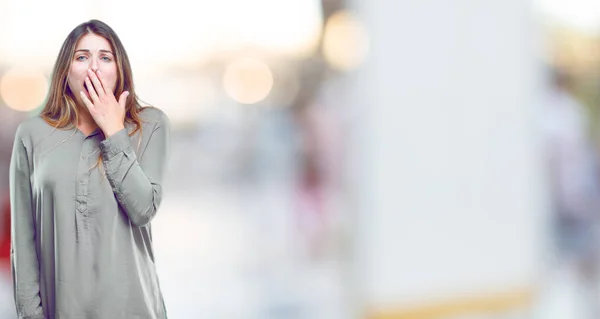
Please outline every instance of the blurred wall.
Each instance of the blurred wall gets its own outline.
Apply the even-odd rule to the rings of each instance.
[[[357,146],[352,168],[354,190],[360,197],[357,222],[357,272],[366,307],[377,310],[404,309],[473,295],[527,289],[534,286],[545,262],[546,243],[546,193],[543,182],[536,114],[536,95],[539,84],[536,37],[528,1],[514,0],[493,1],[461,0],[448,2],[425,0],[387,1],[389,0],[356,1],[354,5],[364,20],[372,40],[372,49],[363,69],[354,75],[353,98],[364,121],[353,138]]]

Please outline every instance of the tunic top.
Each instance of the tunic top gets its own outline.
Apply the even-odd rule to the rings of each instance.
[[[163,192],[161,187],[170,152],[170,124],[165,114],[157,108],[148,107],[141,110],[142,130],[129,137],[134,126],[126,123],[125,128],[107,139],[99,128],[86,137],[79,129],[55,129],[38,116],[27,119],[19,125],[14,142],[10,171],[10,189],[12,233],[11,261],[15,300],[18,318],[71,319],[166,319],[166,311],[156,271],[150,222],[158,211]],[[97,165],[100,156],[103,162]]]

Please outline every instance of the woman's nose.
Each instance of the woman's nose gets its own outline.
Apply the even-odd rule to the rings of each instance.
[[[90,65],[90,69],[95,72],[96,71],[98,70],[98,64],[96,60],[94,59],[93,59]]]

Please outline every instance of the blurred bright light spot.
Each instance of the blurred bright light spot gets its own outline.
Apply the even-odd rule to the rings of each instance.
[[[11,108],[22,112],[30,111],[41,105],[44,101],[47,94],[48,86],[48,80],[41,71],[34,69],[16,67],[9,70],[3,77],[0,82],[0,95],[7,105]]]
[[[96,18],[108,23],[120,37],[134,65],[144,65],[177,61],[192,63],[209,59],[212,55],[249,46],[254,46],[271,54],[301,57],[315,51],[322,29],[322,14],[320,0],[283,1],[279,0],[222,0],[218,1],[200,0],[192,2],[185,0],[160,1],[149,5],[143,0],[120,1],[116,0],[94,1],[82,3],[78,1],[64,0],[45,1],[41,0],[22,1],[14,0],[0,0],[0,63],[17,63],[24,61],[45,66],[53,63],[62,43],[70,31],[81,22]],[[132,23],[131,13],[144,7],[144,19],[140,23]],[[55,8],[69,8],[69,10],[48,15]],[[161,21],[156,24],[149,21]]]
[[[100,11],[98,10],[92,11],[97,5],[90,1],[84,3],[71,0],[54,0],[50,1],[36,0],[25,1],[11,0],[0,0],[0,63],[15,64],[26,64],[30,66],[45,68],[54,63],[62,43],[72,29],[77,25]],[[70,10],[56,11],[56,8],[68,8]],[[47,14],[54,11],[54,14]]]
[[[346,11],[339,11],[330,17],[327,22],[325,27],[323,43],[323,54],[326,60],[333,68],[344,71],[355,69],[364,61],[369,49],[369,41],[367,32],[363,24]]]
[[[307,56],[313,53],[317,46],[322,30],[322,16],[320,0],[283,1],[279,0],[266,0],[236,1],[236,10],[229,10],[222,16],[227,18],[228,31],[237,36],[242,44],[248,44],[263,48],[273,53],[297,56]]]
[[[569,1],[559,0],[534,0],[535,5],[542,14],[561,23],[563,23],[571,25],[582,30],[594,33],[598,33],[600,29],[600,2],[587,0],[573,0]]]
[[[230,97],[239,103],[248,104],[254,104],[266,98],[273,86],[273,76],[271,71],[265,63],[251,58],[239,58],[226,67],[223,82],[225,90]]]

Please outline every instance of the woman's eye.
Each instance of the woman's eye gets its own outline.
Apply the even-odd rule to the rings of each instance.
[[[80,61],[84,59],[88,59],[87,58],[86,56],[80,56],[76,58],[78,59],[76,60],[80,60]]]
[[[107,62],[112,60],[108,57],[106,56],[101,58],[103,59],[101,60],[107,61]]]

